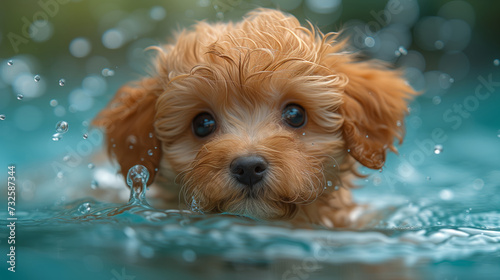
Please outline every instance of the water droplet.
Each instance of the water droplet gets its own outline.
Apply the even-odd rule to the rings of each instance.
[[[371,48],[375,46],[375,39],[373,37],[367,36],[366,38],[365,36],[364,43],[367,47]]]
[[[98,182],[96,180],[92,180],[91,185],[90,185],[92,189],[97,189],[98,187]]]
[[[398,49],[398,52],[399,50],[400,54],[405,55],[409,54],[408,53],[407,49],[402,46],[401,45]]]
[[[113,72],[115,71],[108,68],[104,68],[101,72],[102,76],[106,77],[110,76],[114,76],[115,73]]]
[[[443,146],[438,144],[439,145],[435,145],[434,149],[434,153],[437,154],[438,154],[442,153],[443,149]]]
[[[37,82],[39,82],[41,79],[40,75],[35,75],[34,77],[34,81]]]
[[[69,155],[67,155],[63,157],[63,161],[67,162],[68,161],[70,160],[71,156]]]
[[[330,187],[334,184],[330,181],[327,181],[327,186]]]
[[[430,181],[432,179],[430,178],[432,177],[428,176],[427,175],[426,180]]]
[[[493,63],[495,66],[499,66],[500,64],[500,59],[495,59],[493,62]]]
[[[439,96],[434,96],[432,99],[432,103],[436,105],[440,104],[441,102],[441,97]]]
[[[62,139],[62,134],[58,133],[56,133],[52,135],[52,140],[55,141],[60,141],[58,140]]]
[[[88,138],[88,134],[84,133],[86,134],[83,134],[83,139],[87,139]]]
[[[444,42],[440,40],[436,40],[438,41],[435,41],[434,45],[436,49],[440,50],[444,48]]]
[[[89,213],[91,209],[91,207],[90,203],[86,202],[82,204],[81,204],[78,209],[79,212],[83,215],[85,215]]]
[[[17,100],[21,100],[25,97],[21,94],[18,94],[17,96]]]
[[[7,63],[7,65],[12,66],[13,65],[13,61],[11,60],[10,59]]]
[[[129,169],[127,176],[127,184],[131,189],[131,193],[129,201],[129,204],[140,204],[144,206],[150,206],[147,202],[145,197],[146,193],[147,182],[149,179],[149,173],[146,167],[142,165],[136,165]]]
[[[92,163],[89,163],[87,167],[90,169],[92,169],[96,166]]]
[[[57,132],[62,134],[67,132],[69,128],[69,124],[65,121],[59,121],[56,125],[56,130]]]
[[[3,120],[1,121],[5,120],[6,116],[2,114],[0,114],[0,120]],[[500,137],[500,136],[499,135],[499,137]]]
[[[59,86],[63,87],[64,85],[65,87],[65,79],[60,79],[58,82]]]
[[[56,99],[52,99],[50,102],[50,106],[55,107],[58,105],[58,101]]]
[[[398,119],[396,123],[399,128],[402,124],[403,123],[399,120]]]
[[[151,156],[153,156],[153,152],[150,148],[148,151],[148,155]]]

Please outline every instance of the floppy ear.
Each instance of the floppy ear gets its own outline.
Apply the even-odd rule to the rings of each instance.
[[[344,118],[343,133],[349,153],[359,162],[368,168],[377,169],[382,168],[385,162],[385,154],[387,149],[397,152],[393,144],[396,137],[402,144],[404,133],[403,119],[407,111],[407,103],[416,93],[403,77],[401,72],[388,69],[381,61],[372,61],[336,64],[336,71],[345,74],[349,79],[344,91],[344,102],[340,110]]]
[[[105,130],[108,154],[116,159],[120,166],[122,175],[126,178],[129,169],[135,165],[139,164],[143,165],[148,169],[150,176],[147,184],[150,185],[153,181],[159,167],[161,156],[161,149],[160,142],[156,136],[154,125],[156,110],[156,101],[161,91],[156,81],[151,79],[144,79],[133,85],[126,85],[119,89],[115,96],[105,109],[103,109],[93,121],[93,125],[101,127]]]

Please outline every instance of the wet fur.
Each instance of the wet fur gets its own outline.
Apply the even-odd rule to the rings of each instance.
[[[103,127],[106,133],[108,151],[118,162],[124,175],[132,165],[144,164],[152,174],[150,182],[175,194],[169,197],[176,202],[178,195],[188,208],[195,205],[197,210],[209,213],[228,212],[266,220],[285,219],[334,227],[349,226],[352,222],[352,210],[356,207],[350,196],[351,181],[356,175],[356,162],[373,169],[380,169],[384,165],[386,150],[396,151],[393,143],[395,139],[402,141],[404,133],[403,119],[407,110],[407,103],[415,93],[402,77],[401,72],[391,69],[380,61],[358,61],[356,55],[345,51],[346,42],[337,40],[338,33],[323,34],[312,27],[302,27],[296,18],[276,10],[258,9],[248,14],[241,22],[211,24],[201,21],[192,30],[179,32],[174,43],[154,48],[158,53],[155,63],[156,73],[151,77],[122,87],[111,102],[94,120],[94,125]],[[251,193],[229,175],[229,165],[235,157],[253,154],[263,156],[270,164],[268,175]],[[298,129],[288,127],[281,119],[282,109],[291,102],[301,105],[307,111],[307,125]],[[192,131],[191,122],[200,112],[209,112],[215,117],[218,127],[215,133],[205,138],[198,138]]]

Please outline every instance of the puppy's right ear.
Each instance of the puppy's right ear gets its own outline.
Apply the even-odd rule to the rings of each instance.
[[[120,166],[122,175],[126,178],[129,169],[135,165],[139,164],[143,165],[148,169],[150,176],[147,184],[150,185],[153,181],[159,167],[161,158],[161,144],[156,136],[154,125],[156,110],[156,100],[162,91],[161,87],[154,78],[146,78],[135,84],[130,85],[126,85],[119,89],[115,96],[105,109],[103,109],[93,121],[92,124],[103,128],[105,132],[108,154],[116,159]]]

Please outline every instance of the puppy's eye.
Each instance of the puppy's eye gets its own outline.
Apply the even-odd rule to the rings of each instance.
[[[207,113],[202,113],[198,115],[193,119],[193,130],[195,134],[199,137],[203,137],[207,136],[215,131],[216,125],[216,124],[215,120],[211,114]]]
[[[306,120],[306,114],[304,109],[300,106],[296,104],[290,104],[285,107],[285,108],[282,113],[282,119],[290,126],[296,128],[298,128],[304,125]]]

